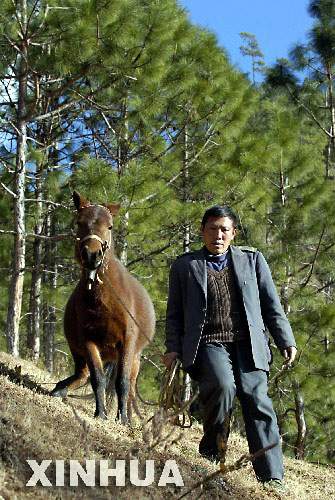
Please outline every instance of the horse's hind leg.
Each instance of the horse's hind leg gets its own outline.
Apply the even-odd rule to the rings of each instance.
[[[127,424],[131,415],[127,415],[127,409],[129,409],[128,400],[133,398],[132,383],[131,383],[134,378],[136,379],[139,367],[139,361],[135,352],[134,340],[135,336],[133,331],[133,335],[128,340],[122,348],[120,353],[119,360],[117,377],[115,386],[118,400],[118,410],[117,417],[121,422],[123,424]]]
[[[136,414],[142,419],[142,416],[138,407],[136,399],[136,383],[139,371],[140,365],[140,359],[139,355],[135,355],[134,358],[131,371],[130,378],[129,394],[128,401],[128,416],[129,422],[131,422],[132,416],[132,409],[134,408]]]
[[[92,388],[95,395],[96,404],[95,417],[99,417],[107,420],[107,415],[105,398],[106,396],[105,392],[106,386],[106,379],[100,353],[96,345],[92,342],[88,342],[86,346],[88,355],[87,363],[90,371]]]
[[[121,423],[125,425],[128,423],[127,408],[127,404],[129,395],[130,381],[130,374],[132,366],[133,356],[133,349],[128,348],[127,350],[124,345],[120,354],[118,366],[118,371],[115,386],[117,397],[118,404],[117,419],[121,421]]]
[[[75,373],[71,376],[57,383],[55,388],[51,391],[50,395],[57,397],[65,397],[69,389],[75,389],[85,384],[88,378],[88,370],[86,360],[75,353],[72,353],[75,365]]]
[[[117,376],[115,384],[116,391],[118,404],[117,419],[121,421],[121,423],[125,425],[128,423],[127,412],[127,403],[129,392],[129,376],[124,368],[123,359],[121,358],[119,363]]]

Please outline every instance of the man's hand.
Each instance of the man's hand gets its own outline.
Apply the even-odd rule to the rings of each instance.
[[[297,353],[297,350],[295,346],[291,346],[286,348],[281,351],[282,356],[285,358],[284,365],[287,365],[285,366],[290,367],[293,363]]]
[[[165,354],[162,357],[162,361],[166,368],[169,370],[172,364],[179,355],[179,353],[175,352],[170,352]]]

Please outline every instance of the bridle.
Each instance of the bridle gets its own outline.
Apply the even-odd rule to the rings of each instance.
[[[87,276],[87,289],[91,290],[92,286],[96,281],[101,284],[103,284],[103,282],[99,277],[97,273],[98,269],[102,268],[103,270],[103,265],[105,257],[107,250],[111,248],[112,242],[112,238],[111,229],[109,229],[109,237],[108,241],[101,238],[95,234],[90,234],[82,238],[76,238],[79,245],[79,251],[81,263],[86,272]],[[82,244],[86,241],[91,239],[96,240],[101,244],[102,256],[101,262],[99,264],[96,268],[92,270],[86,268],[83,264],[81,256],[81,252]]]
[[[92,234],[88,235],[81,239],[77,237],[77,241],[79,241],[79,245],[81,248],[82,243],[90,239],[92,239],[96,240],[100,243],[102,247],[103,257],[104,258],[106,250],[110,248],[111,246],[111,233],[110,231],[109,241],[105,240],[105,241],[101,239],[98,235],[94,234]],[[101,264],[98,266],[100,267],[102,263],[101,261]]]

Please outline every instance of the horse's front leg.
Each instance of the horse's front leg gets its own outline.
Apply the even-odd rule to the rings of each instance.
[[[87,358],[87,363],[90,371],[91,381],[92,388],[95,396],[96,404],[96,408],[94,416],[99,417],[103,419],[107,419],[106,402],[106,396],[105,392],[106,386],[106,380],[104,372],[103,365],[100,354],[99,350],[96,345],[92,342],[87,342],[86,347],[88,355]]]

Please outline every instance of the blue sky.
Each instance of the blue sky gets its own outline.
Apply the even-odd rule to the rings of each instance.
[[[239,33],[245,31],[254,34],[265,57],[265,63],[271,66],[279,57],[287,57],[289,51],[296,42],[307,42],[306,34],[313,24],[313,20],[307,13],[308,0],[179,0],[179,3],[189,11],[192,22],[207,28],[216,33],[220,45],[226,49],[231,61],[243,71],[250,71],[250,64],[247,58],[242,57],[239,50],[241,43]]]

